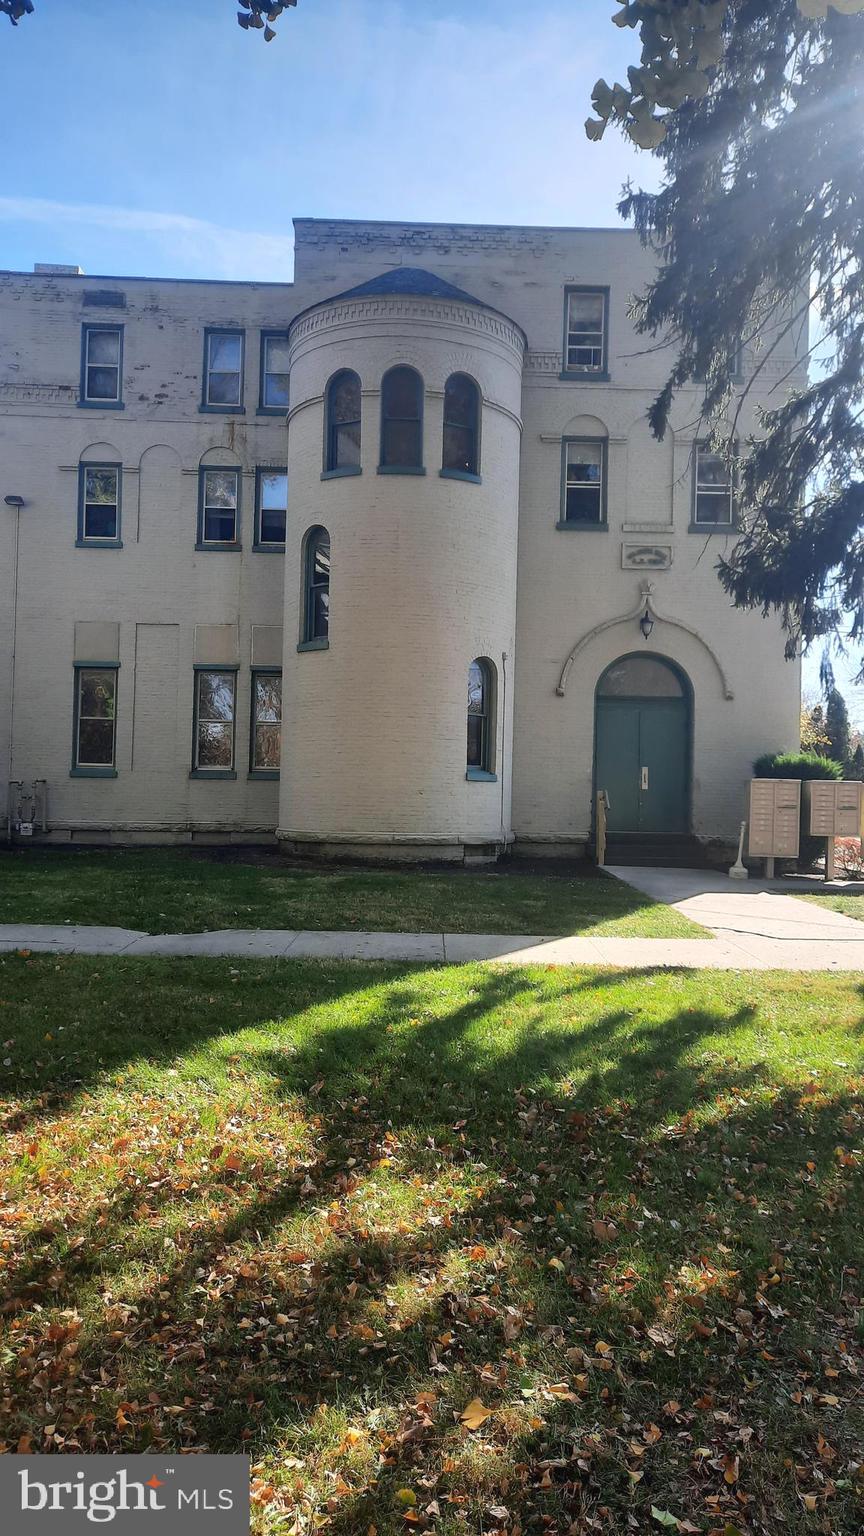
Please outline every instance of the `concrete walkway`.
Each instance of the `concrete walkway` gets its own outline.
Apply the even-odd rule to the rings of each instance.
[[[795,899],[805,893],[826,893],[825,883],[815,881],[757,880],[737,881],[720,872],[685,869],[645,868],[618,866],[606,871],[649,897],[672,907],[690,920],[708,929],[725,951],[739,955],[748,957],[753,968],[816,969],[864,969],[864,923],[813,903]]]
[[[704,939],[668,939],[266,930],[220,931],[196,934],[154,936],[124,929],[70,925],[0,925],[0,952],[26,951],[136,957],[152,956],[320,959],[407,962],[435,964],[491,960],[506,964],[577,965],[620,969],[671,968],[747,971],[751,970],[864,971],[864,924],[784,894],[782,884],[751,881],[740,885],[722,875],[688,870],[614,868],[607,872],[655,899],[667,903],[710,931]]]

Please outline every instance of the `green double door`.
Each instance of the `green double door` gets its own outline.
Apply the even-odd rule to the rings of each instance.
[[[608,828],[611,833],[686,833],[689,829],[689,722],[686,698],[660,698],[632,699],[603,697],[597,699],[596,738],[596,791],[606,790],[609,798]]]

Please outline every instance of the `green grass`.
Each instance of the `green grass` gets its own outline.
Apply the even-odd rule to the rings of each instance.
[[[823,895],[801,894],[798,899],[805,900],[860,921],[864,921],[864,894],[844,893],[833,893]]]
[[[3,1450],[249,1450],[254,1466],[255,1530],[357,1536],[431,1529],[443,1536],[660,1530],[652,1507],[702,1532],[859,1534],[864,1523],[864,1323],[861,1165],[864,1152],[862,981],[850,976],[690,974],[202,961],[114,961],[22,955],[0,959],[0,1186],[0,1392]],[[473,1430],[460,1417],[478,1397],[489,1415]]]
[[[200,857],[181,851],[38,852],[0,855],[0,922],[75,923],[118,926],[154,933],[246,928],[608,935],[705,938],[708,934],[672,909],[586,866],[577,874],[524,873],[510,867],[492,872],[324,868],[292,865],[272,856]]]

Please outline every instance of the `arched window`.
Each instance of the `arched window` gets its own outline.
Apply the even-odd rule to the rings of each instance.
[[[652,698],[685,698],[685,692],[679,673],[668,663],[660,657],[630,655],[614,663],[606,669],[598,685],[597,692],[599,697]]]
[[[327,642],[329,635],[330,542],[329,534],[323,527],[317,527],[310,530],[306,536],[304,554],[304,605],[303,644]]]
[[[480,394],[477,384],[467,374],[455,373],[448,379],[445,388],[442,468],[445,473],[467,474],[474,476],[479,475],[479,440]]]
[[[423,451],[422,436],[423,382],[419,374],[412,368],[398,365],[387,372],[382,381],[382,412],[380,468],[386,471],[406,472],[423,470]]]
[[[467,716],[467,763],[468,777],[488,775],[494,773],[495,748],[495,672],[492,663],[479,657],[470,663],[468,679]]]
[[[361,459],[361,386],[359,376],[352,371],[344,370],[333,376],[328,385],[326,395],[326,436],[325,469],[328,473],[356,473],[360,471]]]

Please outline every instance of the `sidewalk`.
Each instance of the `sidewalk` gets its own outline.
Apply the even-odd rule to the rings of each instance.
[[[680,911],[710,931],[711,938],[691,940],[629,938],[265,930],[246,930],[155,936],[119,928],[66,925],[0,924],[0,953],[22,951],[134,957],[149,956],[320,959],[454,964],[474,961],[626,969],[668,968],[730,970],[864,971],[864,924],[793,898],[755,881],[738,887],[721,875],[691,871],[616,868],[608,872]]]

